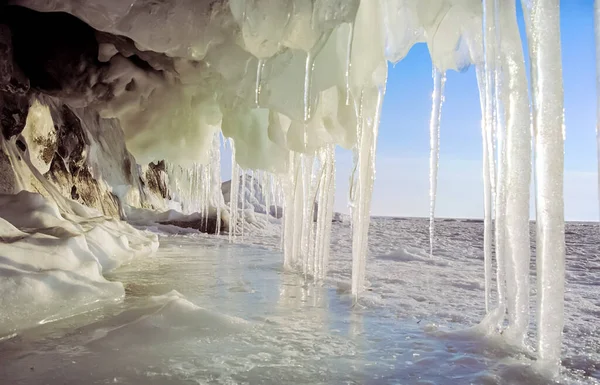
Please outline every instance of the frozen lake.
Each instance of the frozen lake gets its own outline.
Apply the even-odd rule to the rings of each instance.
[[[226,239],[197,234],[160,237],[161,246],[156,256],[136,260],[110,274],[109,278],[126,284],[126,300],[32,329],[0,342],[0,376],[3,384],[307,384],[541,384],[550,383],[529,368],[531,353],[514,351],[497,340],[486,339],[469,330],[483,317],[482,223],[439,220],[433,259],[428,254],[427,220],[375,219],[370,232],[370,257],[367,267],[368,291],[356,306],[349,295],[351,227],[344,223],[334,223],[329,280],[317,285],[294,273],[283,272],[276,227],[266,235],[246,234],[252,245],[228,244]],[[568,249],[565,338],[562,383],[598,384],[600,375],[600,266],[597,225],[567,224]]]

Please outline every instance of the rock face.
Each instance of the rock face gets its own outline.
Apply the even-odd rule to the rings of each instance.
[[[111,84],[97,80],[106,78],[106,64],[98,60],[98,43],[95,30],[75,17],[63,13],[43,14],[23,8],[0,4],[0,127],[2,134],[0,157],[0,193],[11,193],[23,188],[51,197],[57,190],[61,195],[98,210],[105,216],[124,217],[123,205],[164,210],[164,201],[169,195],[165,180],[164,164],[150,165],[145,173],[126,148],[124,136],[118,120],[101,118],[94,103],[111,99]],[[105,34],[103,39],[125,47],[129,41],[110,37]],[[130,42],[132,55],[140,54]],[[160,62],[161,57],[143,56]]]

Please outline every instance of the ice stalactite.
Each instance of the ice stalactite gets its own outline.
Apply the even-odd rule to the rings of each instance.
[[[559,369],[564,315],[565,258],[563,189],[564,179],[564,140],[563,136],[564,122],[564,99],[560,39],[560,9],[558,0],[534,0],[523,3],[530,53],[535,151],[537,254],[537,324],[538,340],[537,347],[540,364],[551,374],[557,374]]]
[[[499,19],[502,36],[503,68],[505,69],[506,95],[505,177],[506,211],[505,215],[506,257],[507,305],[509,325],[504,334],[508,341],[523,346],[529,322],[529,275],[530,253],[529,220],[529,209],[531,170],[531,149],[530,114],[525,64],[516,17],[516,5],[514,1],[507,1],[500,9]]]
[[[361,102],[357,132],[358,133],[357,146],[356,183],[353,187],[352,227],[353,239],[352,253],[353,257],[352,274],[352,294],[355,300],[364,288],[365,272],[368,249],[368,232],[370,220],[370,208],[375,175],[375,156],[381,109],[386,87],[382,86],[378,89],[370,89],[361,91]],[[368,93],[367,98],[364,93]]]
[[[276,196],[276,201],[277,202],[276,208],[280,206],[282,211],[281,223],[282,223],[280,235],[280,249],[282,252],[285,251],[286,241],[285,243],[285,238],[287,222],[287,217],[285,213],[287,209],[285,197],[285,186],[283,181],[281,177],[277,175],[278,176],[274,176],[277,195]],[[287,261],[287,258],[284,252],[284,261]],[[286,263],[283,265],[287,267]]]
[[[595,24],[595,32],[596,54],[596,77],[597,99],[597,117],[596,128],[597,150],[598,154],[597,155],[598,184],[598,189],[599,211],[600,209],[600,0],[595,0],[594,6]]]
[[[311,276],[313,272],[311,270],[312,266],[311,259],[312,255],[311,250],[311,242],[314,238],[314,222],[313,218],[314,212],[316,184],[314,174],[314,155],[303,155],[301,157],[301,172],[302,194],[303,199],[302,206],[302,215],[303,219],[301,223],[300,250],[300,256],[302,259],[302,269],[305,277]]]
[[[211,164],[211,181],[210,186],[211,204],[216,210],[216,235],[220,234],[222,219],[221,211],[224,205],[224,202],[221,184],[221,147],[220,134],[215,132],[210,154]]]
[[[496,108],[496,96],[495,85],[497,36],[496,31],[496,8],[494,0],[483,0],[483,46],[484,56],[483,77],[480,69],[480,98],[483,104],[482,115],[483,127],[482,131],[483,149],[483,176],[485,189],[484,194],[484,207],[487,220],[487,227],[484,219],[484,245],[488,246],[487,253],[484,246],[485,303],[487,312],[490,312],[490,303],[492,268],[492,227],[493,207],[495,206],[496,180],[494,141]],[[498,290],[498,306],[497,313],[502,307],[504,302],[502,285],[503,277],[497,280]],[[501,260],[496,253],[497,269],[498,275],[502,271]],[[490,327],[494,326],[492,321],[490,318]]]
[[[260,106],[260,95],[262,87],[262,76],[264,68],[265,63],[265,59],[259,59],[258,61],[256,75],[255,97],[255,103],[257,107]]]
[[[246,218],[245,217],[247,196],[246,192],[247,188],[246,183],[246,172],[244,169],[240,168],[239,172],[240,176],[241,195],[239,196],[241,207],[241,217],[239,223],[241,227],[241,241],[244,242],[245,222]]]
[[[284,254],[284,266],[288,269],[297,269],[304,275],[305,279],[310,278],[316,281],[324,279],[326,274],[329,252],[331,225],[333,214],[333,200],[335,177],[335,152],[333,144],[318,149],[314,155],[290,152],[289,172],[283,178],[283,183],[273,182],[274,188],[275,214],[277,215],[281,204],[279,184],[283,186],[283,235],[282,239]]]
[[[476,69],[482,117],[481,124],[482,128],[483,170],[484,204],[484,281],[485,308],[487,314],[490,310],[490,305],[492,265],[492,241],[493,235],[492,231],[493,227],[492,218],[492,202],[493,198],[492,193],[491,178],[492,180],[489,152],[494,150],[488,146],[489,126],[486,121],[485,112],[486,112],[485,73],[484,69],[480,65]]]
[[[284,203],[285,207],[284,212],[283,240],[284,262],[285,269],[291,269],[296,266],[297,245],[299,244],[298,237],[301,230],[302,209],[301,194],[302,190],[301,188],[299,170],[300,154],[294,152],[290,152],[290,159],[288,168],[288,172],[283,181]]]
[[[329,258],[330,240],[333,212],[333,200],[335,192],[335,147],[332,145],[328,145],[319,150],[318,154],[320,165],[320,170],[317,200],[317,227],[314,242],[314,274],[316,279],[323,280],[327,273],[328,262]]]
[[[351,98],[350,89],[350,76],[351,68],[352,46],[354,34],[354,24],[351,22],[350,27],[348,34],[347,53],[346,58],[345,79],[346,85],[345,83],[346,91],[346,105],[350,105],[350,96]]]
[[[304,93],[303,97],[304,109],[304,123],[308,122],[312,115],[311,106],[312,86],[314,69],[316,56],[320,53],[330,36],[332,31],[328,29],[328,31],[321,33],[321,35],[310,50],[306,53],[304,80]]]
[[[229,141],[231,150],[231,181],[230,192],[229,209],[230,213],[229,222],[229,242],[233,242],[236,238],[238,218],[238,210],[239,180],[239,166],[237,165],[235,143],[231,138]]]
[[[437,186],[439,162],[439,149],[440,129],[441,115],[444,98],[444,91],[446,79],[446,74],[434,67],[432,75],[434,84],[432,96],[432,105],[429,130],[430,132],[430,144],[429,185],[430,209],[429,216],[430,222],[429,229],[430,251],[430,256],[433,256],[435,216],[435,210]]]

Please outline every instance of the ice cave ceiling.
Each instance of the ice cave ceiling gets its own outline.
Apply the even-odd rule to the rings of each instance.
[[[388,60],[394,62],[401,60],[415,42],[428,43],[435,65],[442,70],[460,69],[481,60],[481,2],[477,0],[401,0],[361,3],[357,0],[153,1],[148,0],[128,1],[17,0],[2,8],[0,23],[8,25],[12,34],[16,64],[30,80],[32,89],[57,96],[74,106],[93,106],[103,117],[119,119],[129,149],[140,162],[163,159],[178,163],[205,162],[213,133],[218,130],[235,141],[238,162],[245,167],[285,172],[290,150],[310,153],[328,142],[349,148],[356,144],[359,116],[372,122],[377,112],[377,101],[385,86]]]

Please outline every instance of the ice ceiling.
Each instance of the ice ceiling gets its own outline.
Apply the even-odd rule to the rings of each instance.
[[[97,58],[104,66],[86,76],[87,94],[76,102],[96,107],[104,117],[119,118],[129,149],[140,162],[163,159],[178,164],[207,163],[215,132],[232,139],[236,163],[247,169],[259,169],[286,175],[285,253],[287,265],[304,263],[304,269],[320,275],[326,262],[330,214],[330,199],[334,181],[333,144],[353,149],[356,157],[350,197],[353,219],[353,292],[362,288],[379,116],[386,85],[387,63],[400,61],[417,41],[427,43],[434,66],[434,90],[431,120],[431,197],[435,197],[439,126],[446,70],[461,70],[474,63],[477,67],[482,114],[482,139],[484,146],[486,306],[489,314],[481,325],[489,334],[501,332],[509,341],[522,345],[529,326],[529,191],[533,140],[535,150],[537,222],[537,352],[541,362],[553,372],[558,367],[563,319],[564,267],[563,168],[563,101],[558,0],[523,0],[531,67],[531,86],[527,80],[514,0],[136,0],[17,0],[13,3],[44,12],[64,11],[78,17],[96,30]],[[302,222],[309,217],[317,190],[320,207],[328,207],[313,230]],[[497,264],[497,298],[491,299],[493,237]],[[310,178],[314,159],[320,164],[320,178]],[[315,230],[317,242],[311,245],[304,239]]]
[[[290,151],[311,152],[329,142],[352,148],[357,142],[357,123],[360,113],[372,126],[377,107],[377,98],[386,81],[386,60],[394,62],[401,60],[415,42],[427,42],[437,67],[441,69],[460,69],[482,60],[481,29],[481,4],[479,0],[425,1],[420,0],[394,1],[323,0],[261,0],[107,1],[53,1],[23,0],[16,3],[40,11],[61,11],[73,14],[97,30],[111,35],[98,33],[99,60],[110,65],[90,81],[91,88],[109,87],[113,98],[100,106],[103,116],[119,118],[126,135],[128,147],[139,161],[166,159],[177,163],[206,162],[207,149],[216,130],[235,140],[238,163],[244,167],[280,171],[286,170]],[[135,54],[148,65],[143,68],[126,59]]]

